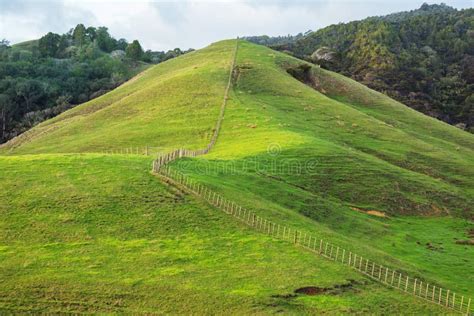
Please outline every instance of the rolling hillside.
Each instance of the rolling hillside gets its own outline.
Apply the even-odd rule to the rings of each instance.
[[[169,312],[297,313],[314,312],[437,313],[439,308],[378,285],[348,269],[247,229],[193,197],[162,183],[149,172],[152,158],[135,155],[102,155],[102,151],[149,146],[160,147],[162,151],[183,147],[193,149],[205,148],[212,133],[220,108],[236,41],[223,41],[149,69],[116,90],[59,115],[0,147],[2,216],[0,241],[1,279],[3,283],[1,308],[6,311],[83,311]],[[240,42],[225,116],[216,147],[209,155],[176,161],[171,166],[272,220],[314,233],[382,263],[465,295],[474,295],[472,265],[473,247],[454,242],[471,238],[474,189],[474,136],[410,109],[347,78],[261,46]],[[326,288],[320,296],[293,296],[293,290],[306,286]],[[100,300],[89,290],[94,288],[101,293]],[[189,305],[183,303],[183,297],[193,297]]]
[[[289,52],[300,58],[311,60],[324,68],[329,69],[350,77],[376,90],[381,91],[399,101],[427,115],[432,116],[473,133],[474,117],[472,112],[474,75],[472,66],[474,62],[474,11],[473,7],[459,10],[444,4],[424,4],[416,10],[395,13],[383,16],[369,17],[362,20],[336,24],[325,27],[300,37],[296,36],[282,43],[281,38],[255,37],[250,39],[270,43],[276,49]]]

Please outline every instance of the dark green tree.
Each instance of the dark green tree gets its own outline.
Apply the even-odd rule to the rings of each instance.
[[[58,45],[58,49],[57,56],[60,58],[64,58],[68,57],[66,53],[67,48],[70,46],[70,41],[67,35],[63,34],[64,35],[61,35]]]
[[[41,82],[37,80],[31,79],[27,79],[29,80],[24,80],[17,83],[16,88],[16,92],[17,96],[23,99],[25,103],[25,108],[26,112],[33,110],[36,106],[38,101],[44,96],[44,91]]]
[[[97,34],[97,30],[96,28],[91,26],[86,29],[86,36],[92,41],[94,41],[96,38]]]
[[[121,38],[121,39],[118,40],[116,45],[115,49],[120,50],[121,50],[125,51],[128,46],[128,43],[126,39]]]
[[[87,32],[85,26],[82,24],[78,24],[75,28],[72,35],[74,40],[74,43],[78,46],[82,46],[86,42],[86,38]]]
[[[132,43],[127,46],[126,52],[126,56],[134,60],[140,60],[143,56],[144,53],[142,48],[138,40],[134,40]]]
[[[46,36],[41,37],[38,43],[38,48],[41,55],[41,56],[46,57],[56,57],[58,53],[60,40],[61,39],[60,35],[50,32],[45,35]]]
[[[116,40],[112,38],[108,32],[108,29],[105,27],[100,27],[97,29],[96,36],[96,40],[99,48],[104,51],[106,52],[110,52],[114,50],[116,46]]]
[[[3,39],[1,40],[0,41],[0,61],[9,59],[8,58],[8,52],[10,47],[9,45],[9,41],[5,40],[7,39]]]
[[[11,99],[9,95],[5,94],[0,94],[0,134],[1,132],[0,141],[6,140],[5,139],[7,129],[7,125],[10,120],[12,109],[13,111],[13,106],[14,104]]]

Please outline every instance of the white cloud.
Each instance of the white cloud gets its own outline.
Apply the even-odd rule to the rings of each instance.
[[[0,0],[0,38],[6,38],[14,43],[37,38],[48,32],[64,33],[79,23],[96,26],[107,26],[114,38],[139,39],[145,49],[165,50],[177,47],[184,48],[199,48],[218,40],[247,35],[280,35],[293,34],[323,27],[330,24],[364,18],[368,16],[382,15],[398,11],[409,10],[419,7],[424,1],[415,1],[403,0],[395,2],[382,0],[301,1],[253,1],[239,0],[189,1],[91,0],[82,1],[74,0],[57,1],[53,0],[16,0]],[[460,0],[456,1],[443,1],[458,8],[472,7],[472,0]]]

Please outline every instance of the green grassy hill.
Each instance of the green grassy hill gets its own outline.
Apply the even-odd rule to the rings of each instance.
[[[64,113],[0,147],[0,181],[2,188],[0,251],[1,279],[7,284],[2,291],[4,310],[54,311],[217,312],[225,310],[236,313],[311,312],[431,313],[439,309],[378,285],[343,267],[249,230],[196,199],[165,185],[149,173],[151,157],[93,154],[128,147],[158,146],[165,150],[181,147],[197,149],[206,147],[216,122],[236,41],[224,41],[155,66],[114,91]],[[474,136],[414,111],[351,80],[318,68],[310,68],[304,62],[260,46],[240,41],[232,88],[217,146],[209,155],[176,161],[172,166],[228,197],[275,221],[311,232],[372,259],[464,295],[474,295],[472,267],[473,247],[454,242],[467,239],[472,226],[472,201],[474,197]],[[348,283],[353,284],[315,296],[287,296],[300,286],[332,288]],[[193,297],[191,305],[184,304],[183,297]]]
[[[373,283],[347,268],[252,231],[220,212],[178,190],[165,186],[149,173],[150,159],[140,157],[88,155],[46,155],[0,158],[0,169],[2,188],[0,211],[2,215],[0,257],[0,312],[112,312],[174,314],[217,314],[228,312],[235,314],[306,313],[328,312],[337,313],[353,311],[375,313],[382,311],[397,313],[406,310],[416,313],[425,312],[439,312],[438,308]],[[317,296],[293,296],[295,290],[306,286],[328,288],[327,292]]]
[[[26,41],[22,42],[12,45],[13,48],[19,50],[24,50],[31,51],[34,49],[38,48],[38,44],[39,40],[29,40],[31,41]]]

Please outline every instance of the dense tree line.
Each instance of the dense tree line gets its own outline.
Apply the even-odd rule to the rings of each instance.
[[[87,27],[80,24],[63,35],[49,33],[39,39],[10,46],[8,41],[4,40],[0,41],[0,142],[4,142],[44,120],[52,117],[78,104],[85,102],[106,92],[116,87],[144,68],[149,64],[162,62],[168,59],[176,57],[187,52],[178,48],[167,52],[144,51],[137,39],[130,43],[123,39],[117,40],[110,35],[106,27]]]
[[[254,36],[246,36],[242,38],[242,39],[258,44],[262,45],[271,46],[285,45],[296,41],[297,40],[301,39],[312,32],[311,30],[310,30],[304,33],[299,33],[295,35],[291,35],[271,37],[266,35]]]
[[[344,24],[331,25],[294,41],[273,47],[292,53],[297,56],[319,64],[323,67],[347,75],[424,113],[473,132],[474,128],[474,9],[457,10],[445,5],[431,5],[423,4],[419,9],[408,12],[403,12],[380,17],[373,17]]]

